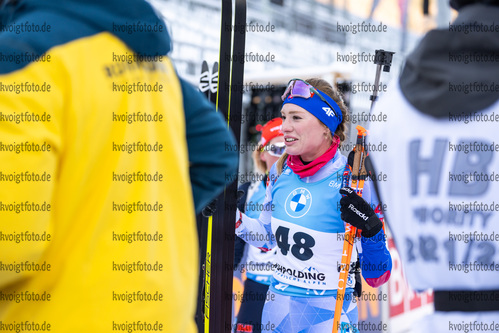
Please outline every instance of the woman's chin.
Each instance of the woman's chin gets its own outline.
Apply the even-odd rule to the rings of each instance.
[[[298,151],[295,151],[292,149],[287,148],[286,151],[287,154],[293,156],[300,155]]]

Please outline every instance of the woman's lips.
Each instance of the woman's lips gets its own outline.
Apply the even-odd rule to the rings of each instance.
[[[293,145],[298,139],[291,137],[286,137],[284,138],[285,142],[285,145],[288,146]]]

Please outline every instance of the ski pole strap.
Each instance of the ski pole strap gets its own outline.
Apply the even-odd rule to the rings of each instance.
[[[467,290],[465,291],[434,291],[434,305],[435,311],[449,312],[453,311],[470,312],[499,311],[499,290],[481,290],[477,291]]]

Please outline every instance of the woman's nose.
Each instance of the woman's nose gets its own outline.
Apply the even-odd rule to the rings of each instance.
[[[288,119],[287,121],[288,118],[284,119],[283,118],[282,128],[281,126],[281,130],[284,134],[286,132],[290,132],[292,128],[291,129],[291,125],[289,121]]]

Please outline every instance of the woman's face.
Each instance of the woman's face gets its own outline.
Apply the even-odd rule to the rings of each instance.
[[[279,158],[278,156],[274,156],[269,153],[268,151],[264,150],[260,155],[261,160],[266,163],[267,172],[269,172],[271,167]],[[283,136],[277,136],[279,137],[275,137],[271,140],[269,142],[267,145],[270,145],[278,143],[282,143],[285,141],[284,140]]]
[[[317,118],[303,108],[294,104],[286,103],[281,110],[283,122],[282,127],[286,148],[286,152],[290,155],[299,155],[303,161],[307,162],[312,161],[323,154],[329,147],[331,143],[326,137],[327,129]]]

